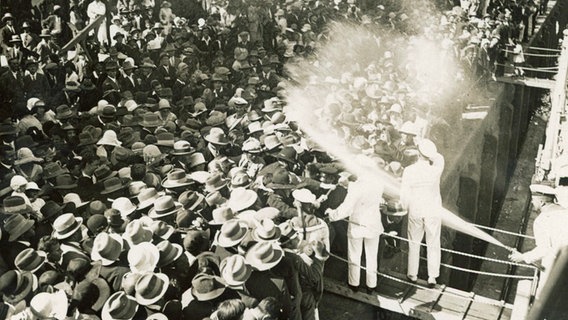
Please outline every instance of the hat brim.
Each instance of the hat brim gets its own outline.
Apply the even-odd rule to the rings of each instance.
[[[176,251],[176,254],[174,255],[172,259],[167,260],[163,262],[159,261],[157,265],[158,268],[163,268],[161,267],[167,266],[177,260],[184,252],[184,250],[182,246],[176,243],[171,243],[172,247],[174,247]]]
[[[101,312],[101,319],[104,320],[116,320],[116,318],[111,315],[110,312],[110,306],[109,302],[111,297],[109,297],[106,302],[105,302]],[[136,306],[134,312],[132,312],[133,316],[135,315],[138,310],[139,306],[135,299],[129,295],[127,295],[127,298],[132,300],[132,301],[136,302]],[[119,294],[121,292],[117,292],[113,294],[113,296]],[[133,317],[131,318],[127,318],[123,320],[129,319],[132,319]]]
[[[231,202],[229,198],[227,204],[233,211],[234,213],[239,212],[250,207],[258,200],[258,196],[254,197],[250,197],[249,199],[239,199],[235,201]]]
[[[156,276],[161,279],[164,283],[164,284],[159,293],[156,297],[149,298],[145,298],[141,296],[137,291],[135,294],[135,298],[138,303],[145,306],[153,304],[162,298],[166,292],[169,286],[169,280],[168,276],[162,273],[155,273]]]
[[[40,163],[44,161],[44,159],[38,158],[34,156],[35,157],[29,157],[22,159],[21,159],[14,161],[15,166],[16,165],[19,165],[33,162],[38,163]]]
[[[57,233],[55,230],[53,233],[53,237],[56,239],[65,239],[70,236],[78,230],[80,229],[83,222],[83,218],[81,217],[75,217],[76,223],[77,221],[77,226],[71,230],[63,234]]]
[[[36,252],[38,255],[39,260],[38,264],[30,269],[23,269],[19,267],[17,267],[17,269],[23,272],[27,272],[34,273],[38,270],[44,265],[47,260],[47,255],[44,251],[38,250]]]
[[[227,186],[228,185],[228,181],[223,181],[225,182],[221,185],[217,186],[206,185],[205,187],[205,191],[212,193],[213,192],[218,191]]]
[[[110,194],[117,191],[124,189],[128,187],[128,185],[124,184],[123,185],[109,189],[105,189],[99,193],[103,194]]]
[[[91,253],[91,260],[96,261],[101,261],[102,266],[108,266],[118,261],[118,257],[117,260],[112,260],[102,257],[98,251],[93,249]],[[124,242],[123,238],[119,235],[115,234],[110,234],[108,235],[114,239],[114,240],[119,242],[121,247],[121,252],[124,247]]]
[[[283,254],[283,250],[279,246],[273,245],[274,255],[269,261],[262,261],[254,257],[252,253],[256,247],[256,245],[250,248],[245,255],[245,259],[246,263],[259,271],[265,271],[270,269],[274,267],[282,260]]]
[[[224,248],[232,247],[238,244],[247,236],[248,232],[248,225],[244,222],[240,221],[242,222],[239,222],[239,226],[242,233],[238,238],[232,239],[226,237],[220,232],[216,235],[215,239],[218,245]]]
[[[98,278],[91,281],[91,283],[97,287],[99,292],[98,298],[97,299],[93,304],[91,308],[95,311],[100,311],[103,307],[107,299],[109,298],[110,294],[110,289],[109,285],[104,279]],[[83,280],[86,281],[88,280]]]
[[[208,142],[219,145],[228,145],[229,143],[229,141],[221,141],[211,140],[210,135],[206,135],[204,138],[204,140],[206,140]],[[211,126],[215,126],[214,124],[210,124]]]
[[[243,280],[236,280],[229,274],[225,274],[222,270],[221,272],[222,276],[226,284],[230,286],[239,286],[245,283],[246,281],[247,280],[241,281]],[[248,265],[245,264],[245,273],[243,276],[243,278],[248,280],[252,272],[252,268]]]
[[[156,209],[154,206],[148,213],[148,217],[153,218],[159,218],[167,216],[178,212],[182,207],[182,205],[178,202],[174,202],[175,206],[175,208],[170,211],[169,211],[162,213],[158,213],[157,214]]]
[[[255,241],[262,242],[278,241],[280,239],[281,235],[281,230],[277,227],[275,227],[275,231],[274,235],[270,238],[264,238],[257,234],[256,229],[252,232],[252,237]]]
[[[14,305],[21,301],[29,295],[33,288],[34,284],[34,281],[37,285],[37,279],[34,279],[35,275],[29,272],[21,272],[20,275],[25,281],[25,287],[18,294],[11,296],[10,296],[3,294],[3,298],[4,302]]]
[[[178,187],[182,187],[194,184],[194,182],[193,180],[189,180],[186,182],[181,183],[166,179],[162,180],[161,184],[163,188],[169,189]],[[190,175],[186,175],[187,179],[191,179]]]

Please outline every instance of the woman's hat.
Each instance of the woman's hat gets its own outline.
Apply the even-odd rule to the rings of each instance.
[[[12,242],[17,240],[21,236],[24,234],[34,226],[34,221],[30,219],[25,218],[22,214],[10,214],[4,221],[4,229],[8,232],[9,236],[8,241]]]
[[[137,219],[130,222],[126,225],[125,230],[122,236],[127,242],[131,247],[144,242],[151,242],[153,234],[150,228],[146,227],[140,219]]]
[[[65,213],[56,219],[53,224],[53,237],[60,240],[68,238],[70,236],[78,230],[79,230],[83,222],[83,217],[76,217],[71,213]]]
[[[26,272],[25,271],[33,273],[35,272],[43,266],[47,259],[47,255],[45,252],[36,250],[32,248],[28,248],[20,252],[15,258],[14,263],[17,269],[21,271]]]
[[[238,212],[246,209],[252,206],[256,202],[258,198],[258,194],[254,191],[243,187],[239,187],[232,190],[230,197],[227,203],[228,207],[230,207],[234,212]]]
[[[164,240],[159,243],[155,246],[159,249],[159,261],[157,267],[161,268],[169,265],[178,259],[182,255],[184,251],[181,245],[176,243],[172,243],[168,240]]]
[[[41,292],[37,294],[31,299],[29,308],[31,312],[35,318],[40,319],[65,319],[67,315],[68,307],[68,303],[62,303],[62,301],[66,301],[68,299],[66,295],[64,290],[59,290],[52,293],[48,292]]]
[[[192,285],[191,292],[195,299],[199,301],[209,301],[214,299],[222,295],[225,290],[225,285],[224,281],[221,277],[209,275],[210,274],[201,273],[196,275],[192,281]]]
[[[132,272],[139,273],[152,272],[156,267],[158,263],[160,257],[160,253],[157,247],[153,244],[149,242],[143,242],[133,246],[129,249],[127,257],[130,268]]]
[[[9,270],[3,274],[0,278],[0,291],[2,294],[3,301],[12,305],[15,305],[19,302],[26,298],[31,292],[33,290],[34,282],[37,281],[32,273],[28,272],[23,272],[15,270]]]
[[[228,182],[226,179],[224,179],[220,173],[214,173],[209,176],[205,182],[205,190],[208,192],[214,192],[219,190],[226,186],[227,186]]]
[[[169,280],[168,276],[162,273],[146,273],[140,277],[137,281],[135,285],[135,298],[138,303],[145,306],[154,304],[163,297],[168,288],[169,284]]]
[[[105,130],[102,137],[97,143],[97,145],[107,145],[117,147],[119,147],[123,144],[118,140],[116,132],[112,130]]]
[[[149,210],[148,216],[154,219],[164,217],[173,214],[177,213],[183,206],[179,203],[174,201],[171,196],[163,196],[159,198],[154,202],[154,207]]]
[[[212,211],[212,217],[213,219],[208,223],[211,225],[221,225],[235,217],[234,213],[231,208],[230,208],[226,206],[222,206],[217,208]]]
[[[135,315],[137,311],[139,306],[134,297],[131,296],[122,291],[118,291],[111,295],[105,303],[102,310],[101,317],[102,320],[128,320],[132,319]]]
[[[269,219],[262,219],[253,230],[252,235],[253,239],[259,242],[266,241],[278,241],[281,235],[281,231],[275,224],[273,220]]]
[[[252,268],[245,263],[245,258],[240,255],[230,255],[224,259],[221,263],[220,267],[221,271],[221,275],[227,284],[231,286],[239,286],[243,284],[247,281],[251,274]]]
[[[245,260],[247,264],[260,271],[268,270],[276,266],[281,260],[283,256],[283,250],[278,244],[270,242],[260,242],[255,244],[249,249],[245,255]]]
[[[17,158],[14,162],[15,165],[19,165],[34,162],[36,163],[43,162],[43,159],[36,157],[35,156],[31,149],[25,147],[20,149],[17,152]]]
[[[124,189],[128,187],[128,184],[124,182],[121,178],[117,177],[111,177],[103,182],[104,188],[100,193],[104,195],[104,194],[108,194]]]
[[[146,188],[141,190],[139,194],[137,195],[138,203],[137,209],[142,210],[151,206],[155,204],[153,203],[160,197],[164,195],[164,193],[162,192],[158,192],[155,188],[149,187],[151,188]]]
[[[218,245],[225,248],[234,246],[241,242],[245,237],[248,231],[248,227],[246,223],[237,219],[232,219],[223,223],[219,233],[218,232],[216,242],[217,240]]]
[[[110,234],[106,232],[102,232],[95,237],[91,254],[91,259],[94,261],[101,261],[103,266],[107,266],[112,264],[119,259],[123,248],[123,239],[117,234]]]
[[[168,189],[180,187],[187,186],[194,183],[194,182],[186,172],[182,169],[175,169],[168,173],[166,177],[161,183],[162,187]]]

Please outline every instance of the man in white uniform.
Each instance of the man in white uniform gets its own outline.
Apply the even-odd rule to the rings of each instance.
[[[549,275],[549,271],[553,264],[557,254],[560,249],[568,244],[568,232],[566,232],[566,226],[568,226],[568,209],[554,203],[554,197],[556,190],[549,186],[534,184],[530,186],[531,194],[531,201],[534,209],[538,214],[533,224],[533,230],[535,239],[536,247],[529,251],[522,253],[516,251],[511,254],[509,258],[514,262],[523,262],[531,264],[540,261],[544,268],[539,280],[539,293]]]
[[[409,247],[407,276],[412,281],[416,281],[419,268],[420,254],[420,244],[424,236],[426,236],[428,270],[428,284],[433,287],[439,274],[441,255],[441,246],[440,242],[442,202],[440,191],[440,178],[444,168],[444,157],[438,153],[435,145],[431,140],[425,139],[418,143],[419,159],[415,163],[406,167],[402,175],[400,200],[404,209],[408,210],[408,231]]]
[[[349,262],[348,271],[348,282],[351,289],[357,291],[360,283],[360,272],[361,256],[364,245],[365,249],[366,271],[366,281],[368,293],[372,293],[375,289],[377,285],[377,271],[378,265],[377,260],[380,237],[384,230],[381,220],[380,207],[384,186],[376,181],[372,181],[366,180],[361,177],[356,181],[352,181],[349,183],[346,197],[343,203],[335,210],[331,209],[326,210],[331,221],[335,221],[349,217],[349,225],[347,234],[348,238],[348,258]]]

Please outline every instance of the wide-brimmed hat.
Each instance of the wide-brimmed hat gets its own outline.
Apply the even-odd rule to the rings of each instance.
[[[175,228],[164,221],[156,220],[149,224],[149,227],[155,237],[158,237],[165,240],[169,239],[174,232],[175,232]]]
[[[83,222],[83,217],[76,217],[71,213],[65,213],[57,218],[53,223],[53,232],[52,236],[56,239],[66,239],[80,229]]]
[[[65,319],[67,314],[68,308],[68,304],[60,302],[67,300],[67,297],[64,290],[59,290],[52,293],[48,292],[41,292],[37,294],[31,299],[29,307],[31,313],[38,319]]]
[[[8,241],[12,242],[15,241],[34,226],[34,221],[30,219],[25,218],[22,214],[12,214],[4,220],[4,229],[8,232],[9,236]]]
[[[112,264],[119,259],[123,248],[123,240],[121,236],[117,234],[110,234],[106,232],[100,232],[95,238],[92,249],[91,254],[91,259],[94,261],[101,261],[102,266],[107,266]]]
[[[14,18],[12,14],[10,13],[5,13],[2,18],[2,22],[6,22],[8,20],[14,20]]]
[[[15,165],[19,165],[33,162],[40,163],[38,162],[43,162],[43,159],[36,157],[35,156],[31,149],[25,147],[20,149],[17,152],[17,158],[14,162]]]
[[[70,174],[63,174],[56,177],[55,178],[55,182],[53,188],[57,190],[66,190],[75,189],[77,186],[77,181],[75,177],[74,177]]]
[[[158,263],[160,257],[160,253],[157,247],[153,244],[149,242],[143,242],[130,247],[128,252],[127,257],[130,268],[133,272],[138,273],[152,272],[156,267]]]
[[[61,165],[57,162],[52,162],[45,164],[43,167],[43,177],[46,179],[50,179],[58,176],[65,173],[69,173],[69,170],[65,168],[61,167]]]
[[[263,106],[264,106],[263,109],[260,110],[265,113],[276,111],[281,111],[282,109],[280,100],[277,98],[272,98],[264,101]]]
[[[69,81],[65,83],[65,87],[62,89],[65,91],[76,92],[80,92],[81,90],[79,83],[74,81]]]
[[[40,210],[41,213],[43,217],[43,221],[47,220],[55,216],[58,216],[63,210],[65,206],[60,205],[56,202],[52,200],[48,200]]]
[[[4,302],[14,305],[21,301],[28,296],[33,289],[35,280],[37,281],[32,273],[28,272],[23,272],[16,270],[9,270],[3,274],[0,278],[0,288],[2,288],[2,297]]]
[[[131,247],[144,242],[150,242],[153,236],[152,232],[139,218],[128,223],[126,226],[122,237]]]
[[[135,315],[137,311],[139,306],[135,298],[122,291],[118,291],[111,295],[107,300],[102,308],[101,317],[102,320],[128,320],[132,319]]]
[[[43,251],[39,251],[32,248],[27,248],[20,252],[15,258],[14,263],[17,269],[21,271],[25,271],[33,273],[35,272],[43,266],[47,259],[47,254]]]
[[[67,193],[63,198],[63,202],[64,204],[73,203],[75,206],[75,208],[80,208],[90,203],[89,201],[83,201],[77,193]]]
[[[105,164],[102,164],[94,170],[93,174],[96,179],[97,183],[103,182],[111,178],[116,176],[119,172],[111,170],[109,166]]]
[[[218,128],[211,128],[211,129],[208,134],[204,136],[204,139],[209,142],[213,144],[221,145],[225,145],[229,144],[229,141],[225,133],[222,129]]]
[[[259,242],[266,241],[278,241],[281,235],[281,231],[275,224],[273,220],[269,219],[262,219],[256,226],[253,231],[252,234],[253,239]]]
[[[22,41],[19,35],[12,35],[11,39],[8,41],[11,43],[17,43],[17,42],[21,43]]]
[[[214,192],[219,190],[226,186],[227,186],[228,182],[220,173],[214,173],[209,176],[205,182],[205,190],[208,192]]]
[[[117,177],[111,177],[103,182],[104,189],[99,193],[104,194],[108,194],[124,189],[128,187],[128,184],[124,182],[121,178]]]
[[[205,198],[202,194],[192,190],[187,190],[180,194],[178,198],[178,202],[180,202],[185,209],[192,211],[200,204],[202,203]]]
[[[212,217],[213,219],[208,223],[211,225],[221,225],[230,220],[236,217],[232,209],[226,206],[222,206],[217,208],[212,211]]]
[[[188,141],[184,140],[178,140],[180,141],[176,141],[173,145],[173,150],[169,153],[172,155],[178,156],[190,154],[194,152],[195,152],[195,150]]]
[[[278,159],[288,162],[293,164],[297,162],[297,154],[296,150],[292,147],[284,147],[274,156]]]
[[[139,194],[137,195],[138,203],[137,209],[142,210],[151,206],[155,204],[153,203],[160,197],[164,195],[164,193],[162,192],[158,192],[155,188],[149,187],[151,188],[146,188],[141,190]]]
[[[148,216],[152,218],[159,218],[167,216],[173,214],[177,213],[182,207],[182,206],[179,202],[175,202],[171,196],[166,195],[159,198],[155,201],[153,208],[150,209]]]
[[[230,197],[227,204],[234,212],[238,212],[246,209],[253,205],[258,199],[258,194],[254,191],[243,187],[239,187],[232,190]]]
[[[75,116],[75,112],[67,105],[61,105],[56,108],[56,116],[55,114],[56,119],[61,120],[63,120],[68,119]]]
[[[136,211],[137,207],[133,204],[129,198],[123,197],[119,197],[112,202],[111,208],[114,209],[118,210],[123,218],[128,216],[134,212]]]
[[[162,187],[168,189],[187,186],[194,183],[190,176],[182,169],[175,169],[168,173],[166,177],[161,183]]]
[[[217,234],[216,241],[219,246],[224,247],[231,247],[236,245],[242,241],[247,235],[248,227],[246,223],[237,219],[232,219],[223,223],[219,233]]]
[[[79,144],[77,145],[78,147],[83,146],[92,145],[98,142],[98,139],[95,137],[89,132],[81,132],[79,135]]]
[[[168,276],[162,273],[146,273],[140,277],[137,281],[135,285],[135,298],[138,303],[145,306],[154,304],[163,297],[167,290],[169,285],[169,280]]]
[[[220,268],[222,277],[228,285],[233,286],[239,286],[243,284],[247,281],[250,276],[252,272],[252,268],[245,263],[245,258],[240,255],[230,255],[224,259],[221,263]]]
[[[231,189],[242,188],[247,188],[251,185],[252,181],[248,174],[245,172],[237,172],[231,177],[230,186]]]
[[[159,118],[159,115],[152,113],[145,113],[140,124],[142,126],[148,128],[153,128],[158,127],[163,125],[163,121]]]
[[[263,142],[265,146],[266,149],[270,151],[275,149],[279,146],[283,144],[282,143],[278,137],[276,135],[272,134],[265,137],[264,138]]]
[[[159,146],[171,148],[175,143],[175,138],[173,133],[169,132],[160,132],[155,135],[156,136],[156,140],[155,144]]]
[[[25,202],[25,199],[19,196],[7,196],[3,201],[3,206],[1,212],[8,214],[28,214],[33,210],[32,207]]]
[[[169,265],[175,261],[183,254],[184,250],[181,245],[176,243],[172,243],[168,240],[164,240],[158,243],[156,247],[158,248],[160,257],[159,256],[159,261],[157,266],[161,268]]]
[[[214,299],[222,295],[226,287],[224,281],[221,277],[211,275],[203,273],[199,273],[201,274],[196,275],[192,281],[192,285],[191,292],[195,299],[199,301],[209,301]]]
[[[249,249],[245,255],[245,260],[247,264],[260,271],[268,270],[276,266],[281,260],[283,256],[283,251],[281,247],[277,244],[272,242],[258,242],[249,248]]]

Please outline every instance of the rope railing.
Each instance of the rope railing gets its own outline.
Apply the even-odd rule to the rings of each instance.
[[[472,223],[472,225],[477,227],[481,229],[493,231],[500,233],[506,234],[529,239],[536,239],[532,236],[526,235],[518,233],[512,232],[490,227]]]
[[[554,58],[559,57],[559,54],[546,54],[528,53],[524,52],[523,55],[526,56],[543,57],[549,57]],[[504,49],[500,50],[507,53],[516,54],[518,54],[515,52],[510,50]]]
[[[534,68],[519,66],[517,66],[515,67],[521,69],[526,70],[540,72],[548,73],[552,73],[556,74],[558,72],[554,70],[541,69],[539,68]],[[494,64],[500,66],[509,67],[513,65],[511,64],[505,64],[496,63]]]
[[[543,51],[558,52],[562,52],[561,51],[560,49],[547,48],[541,47],[529,47],[526,49],[530,50]]]
[[[384,278],[400,283],[417,288],[424,290],[430,291],[442,295],[446,295],[462,299],[469,302],[476,302],[494,306],[503,307],[507,307],[504,301],[481,300],[474,297],[469,297],[446,291],[443,289],[436,288],[432,288],[425,286],[412,282],[400,279],[396,277],[374,270],[373,272],[378,276]],[[346,259],[332,253],[329,255],[340,261],[347,263],[348,265],[352,265],[361,269],[367,271],[368,269],[362,265],[351,262]],[[403,300],[404,298],[400,299]]]

